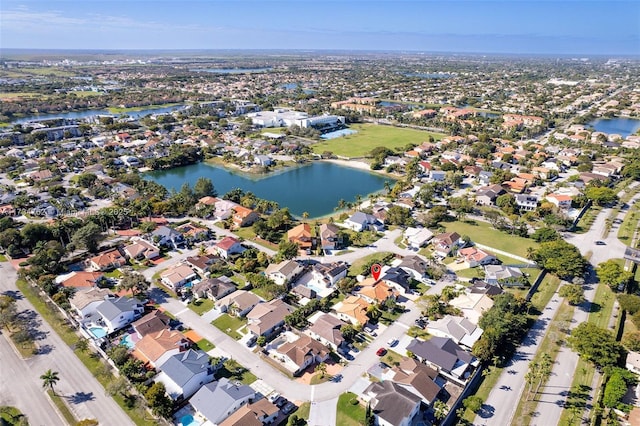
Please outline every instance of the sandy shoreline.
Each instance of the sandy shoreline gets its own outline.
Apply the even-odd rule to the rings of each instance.
[[[354,168],[357,169],[377,174],[396,180],[400,179],[402,177],[397,175],[386,172],[384,169],[376,170],[372,170],[369,164],[365,162],[361,161],[353,160],[331,159],[323,159],[318,161],[330,162],[341,166]]]

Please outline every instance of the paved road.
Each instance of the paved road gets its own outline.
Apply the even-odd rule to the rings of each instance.
[[[536,352],[543,338],[549,323],[556,314],[563,300],[556,293],[552,298],[523,340],[512,358],[506,365],[496,384],[490,393],[480,413],[474,420],[474,425],[506,425],[510,424],[522,393],[525,387],[525,381],[524,377],[528,370],[529,364]]]
[[[11,386],[10,396],[15,399],[16,404],[29,418],[31,424],[48,425],[62,424],[59,419],[43,418],[42,407],[51,409],[46,404],[42,405],[41,401],[44,396],[39,376],[49,369],[59,372],[60,381],[56,387],[56,391],[67,398],[69,407],[78,419],[95,418],[103,425],[133,425],[133,423],[120,407],[105,393],[104,389],[71,350],[41,317],[36,313],[33,320],[37,323],[37,329],[42,338],[36,342],[47,351],[25,361],[17,360],[7,357],[7,362],[11,364],[12,368],[5,368],[4,355],[0,375],[0,390],[5,386]],[[19,295],[16,285],[16,272],[9,263],[3,261],[0,265],[0,292],[12,292]],[[17,302],[18,311],[36,312],[32,304],[25,298],[19,298]],[[21,371],[22,376],[14,376],[11,371]],[[0,340],[0,345],[4,346],[8,344],[5,340]],[[0,395],[6,394],[0,391]]]
[[[311,403],[311,407],[309,417],[307,424],[310,426],[321,426],[336,425],[337,421],[336,417],[338,397],[337,397],[323,401],[315,401]]]

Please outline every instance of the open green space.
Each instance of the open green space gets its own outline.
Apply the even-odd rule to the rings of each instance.
[[[427,340],[431,338],[432,336],[425,330],[420,327],[416,326],[412,326],[408,328],[407,334],[408,336],[421,339],[423,340]]]
[[[26,298],[32,303],[39,314],[43,317],[66,344],[72,347],[78,342],[79,338],[74,329],[67,324],[65,320],[60,317],[57,308],[49,305],[39,297],[37,291],[24,280],[18,280],[16,284],[19,289]],[[115,379],[109,367],[98,355],[88,352],[82,352],[75,350],[76,356],[82,361],[85,366],[96,378],[105,389]],[[112,397],[127,414],[136,425],[149,426],[156,425],[155,419],[150,418],[144,407],[137,407],[129,408],[125,403],[124,396],[117,394]]]
[[[71,77],[76,75],[76,73],[56,68],[50,67],[44,68],[22,68],[12,70],[28,74],[42,76],[50,76],[67,77]]]
[[[379,252],[360,258],[353,262],[349,268],[348,275],[353,276],[364,273],[368,274],[369,272],[363,270],[364,266],[373,263],[383,263],[387,260],[391,259],[394,255],[390,252]]]
[[[196,343],[196,346],[200,349],[205,352],[207,352],[215,348],[215,344],[214,346],[209,340],[203,338]]]
[[[597,216],[602,209],[601,207],[592,205],[583,215],[578,222],[576,226],[575,233],[580,234],[587,232],[591,227]]]
[[[340,395],[337,404],[337,409],[336,424],[343,426],[359,426],[364,424],[366,413],[365,407],[360,404],[359,403],[355,394],[350,392],[347,392]]]
[[[532,362],[541,362],[543,354],[548,354],[551,358],[554,363],[565,337],[565,331],[570,323],[574,313],[574,307],[565,302],[563,302],[549,326]],[[514,425],[526,425],[530,424],[538,405],[535,394],[527,395],[527,388],[520,397],[520,399],[514,417]],[[548,379],[545,379],[540,387],[540,391],[544,392],[545,384]]]
[[[588,322],[593,323],[599,327],[606,329],[608,329],[609,322],[613,310],[613,306],[616,299],[615,295],[608,285],[602,283],[597,285],[596,292],[591,307],[588,319]]]
[[[27,420],[23,413],[18,409],[14,407],[8,406],[0,406],[0,424],[10,426],[15,426],[29,424],[24,422]]]
[[[499,250],[514,254],[518,256],[527,258],[527,247],[539,248],[539,244],[533,240],[505,233],[494,229],[489,223],[477,221],[475,222],[471,221],[465,222],[455,221],[453,222],[444,222],[443,224],[448,232],[456,232],[461,236],[469,236],[472,241]]]
[[[225,333],[234,338],[238,341],[242,336],[236,331],[246,325],[247,320],[242,318],[238,318],[225,313],[213,321],[212,320],[212,324]]]
[[[640,220],[639,208],[637,204],[633,204],[626,214],[620,227],[618,231],[618,239],[622,241],[625,245],[630,245],[635,231],[637,228],[639,218]]]
[[[553,275],[547,273],[534,294],[531,299],[531,304],[538,312],[542,312],[553,296],[553,295],[557,290],[560,283],[560,279]]]
[[[210,299],[198,299],[188,304],[188,307],[201,316],[206,312],[214,308],[214,302]]]
[[[58,411],[69,425],[76,425],[77,420],[73,414],[69,409],[63,398],[56,394],[50,390],[46,390],[48,395],[56,407]]]
[[[42,97],[43,95],[39,93],[35,92],[7,92],[3,93],[0,93],[0,100],[11,100],[27,98],[33,98]]]
[[[413,129],[371,124],[354,124],[349,127],[358,133],[330,140],[318,142],[312,146],[314,152],[318,154],[329,151],[338,156],[351,157],[360,157],[367,156],[373,148],[383,146],[390,149],[399,148],[403,148],[410,144],[420,144],[423,142],[428,141],[430,136],[437,140],[441,139],[446,135]]]
[[[257,380],[257,377],[246,368],[241,365],[233,359],[229,359],[224,363],[222,368],[218,371],[216,375],[218,378],[223,377],[234,380],[235,381],[239,381],[244,384],[249,385]]]
[[[310,411],[310,408],[311,402],[305,402],[300,405],[300,406],[296,412],[298,418],[301,418],[305,420],[308,420]]]
[[[181,103],[168,103],[170,104],[150,105],[124,108],[122,107],[108,107],[109,112],[115,114],[131,112],[145,110],[159,109],[164,108],[175,106],[182,105]]]

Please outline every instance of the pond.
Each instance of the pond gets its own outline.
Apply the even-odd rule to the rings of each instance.
[[[300,217],[304,211],[312,218],[332,214],[340,199],[350,202],[355,201],[359,193],[364,201],[367,195],[383,190],[385,181],[389,181],[392,187],[394,183],[391,179],[370,172],[342,166],[333,163],[316,161],[311,164],[265,175],[252,175],[236,173],[223,168],[204,163],[200,163],[183,167],[146,173],[145,177],[176,191],[186,182],[193,186],[199,177],[207,177],[212,181],[216,190],[220,196],[237,187],[253,193],[258,197],[278,202],[281,207],[288,207],[291,213]]]
[[[36,120],[41,120],[61,118],[68,119],[82,119],[89,118],[100,115],[119,116],[127,115],[133,118],[139,118],[144,117],[150,114],[165,114],[182,109],[185,105],[172,105],[174,106],[158,107],[151,107],[139,110],[124,112],[126,113],[114,114],[107,109],[99,109],[79,111],[73,111],[53,113],[34,114],[19,118],[11,121],[12,124],[20,124]]]
[[[200,68],[198,69],[191,69],[188,71],[197,72],[203,72],[217,74],[234,74],[257,73],[266,72],[272,70],[272,68]]]
[[[597,131],[609,134],[619,134],[624,138],[637,132],[640,128],[640,120],[631,118],[617,117],[618,118],[604,119],[599,119],[589,122],[588,125],[592,127]]]

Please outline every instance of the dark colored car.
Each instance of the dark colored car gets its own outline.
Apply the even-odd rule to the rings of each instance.
[[[275,404],[278,408],[282,408],[288,401],[287,399],[281,396],[280,396],[276,399]]]
[[[298,407],[294,404],[292,402],[288,402],[282,409],[282,411],[283,413],[288,415],[289,414],[296,410],[297,410]]]
[[[342,374],[338,374],[332,377],[332,381],[336,382],[340,382],[341,381],[343,377]]]
[[[598,245],[605,245],[607,244],[603,241],[599,240],[600,241],[596,241],[595,244]]]
[[[384,348],[380,348],[376,351],[376,355],[379,356],[384,356],[386,353],[388,351]]]

